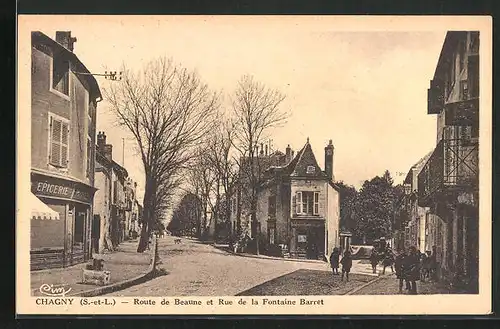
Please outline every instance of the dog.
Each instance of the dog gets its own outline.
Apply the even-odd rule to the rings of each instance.
[[[179,238],[175,239],[174,240],[175,245],[176,244],[180,244],[181,243],[181,239]]]

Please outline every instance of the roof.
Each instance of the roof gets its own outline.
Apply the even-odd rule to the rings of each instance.
[[[43,33],[39,31],[35,31],[31,33],[32,39],[32,44],[42,44],[47,46],[54,50],[55,50],[74,64],[79,72],[86,73],[89,74],[77,75],[86,80],[89,85],[89,96],[91,100],[101,99],[102,95],[96,79],[74,53],[48,36]]]
[[[334,182],[329,179],[327,174],[323,171],[321,169],[318,164],[309,141],[307,141],[305,145],[299,150],[294,158],[286,165],[281,167],[277,166],[273,166],[268,169],[268,172],[271,172],[271,176],[263,182],[262,187],[267,186],[270,184],[276,183],[280,180],[278,177],[305,178],[327,180],[332,187],[339,192],[340,189]],[[308,173],[306,169],[310,166],[315,167],[314,173]]]
[[[102,164],[108,167],[111,167],[116,171],[122,176],[125,178],[129,177],[128,176],[128,171],[123,167],[114,161],[112,160],[107,159],[102,152],[99,151],[97,145],[96,148],[96,160]]]
[[[431,155],[432,155],[433,151],[431,151],[428,153],[423,157],[416,163],[411,167],[404,181],[405,184],[411,184],[412,182],[413,172],[414,174],[415,168],[417,171],[417,175],[423,167],[427,162]]]
[[[322,178],[329,178],[321,169],[318,164],[310,144],[308,140],[302,149],[298,153],[294,159],[287,165],[286,170],[288,174],[292,177],[299,177]],[[312,165],[315,169],[313,173],[308,173],[307,169]]]
[[[468,32],[462,31],[448,31],[446,34],[436,67],[434,74],[433,79],[437,79],[445,68],[445,64],[447,64],[450,59],[450,52],[464,36]]]

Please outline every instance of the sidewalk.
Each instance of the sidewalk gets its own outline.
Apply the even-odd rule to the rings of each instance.
[[[123,241],[114,252],[100,255],[104,262],[104,270],[111,271],[110,280],[110,285],[107,286],[129,281],[142,275],[147,275],[151,270],[151,262],[154,251],[154,243],[151,244],[151,250],[140,253],[136,252],[138,240]],[[101,288],[101,286],[80,283],[82,279],[82,269],[84,269],[87,263],[82,263],[70,267],[35,271],[31,271],[31,285],[32,295],[37,296],[44,296],[39,290],[42,284],[46,284],[64,288],[69,296]]]
[[[379,279],[365,286],[361,289],[357,290],[353,295],[393,295],[398,294],[399,286],[399,281],[395,275],[391,274],[382,277]],[[417,281],[417,292],[419,295],[440,294],[448,294],[453,293],[448,287],[438,284],[440,283],[425,281],[427,282]],[[403,295],[407,292],[403,291]],[[386,271],[387,274],[387,268]],[[404,291],[404,285],[403,288]]]

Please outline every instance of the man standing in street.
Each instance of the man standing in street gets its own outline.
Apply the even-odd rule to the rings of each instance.
[[[405,281],[404,278],[403,266],[405,257],[405,253],[404,250],[398,250],[395,259],[394,265],[397,279],[399,280],[399,293],[402,293],[403,281]],[[409,283],[410,282],[406,281],[406,287],[408,291],[409,289]]]
[[[340,263],[342,264],[342,270],[341,281],[343,281],[344,275],[345,273],[346,277],[346,281],[349,281],[349,276],[350,270],[352,266],[352,258],[350,253],[349,250],[346,250],[342,259]]]
[[[405,257],[404,262],[404,273],[405,279],[409,281],[410,285],[410,294],[417,295],[417,288],[416,281],[420,281],[420,258],[416,248],[412,246],[409,251],[409,255]]]

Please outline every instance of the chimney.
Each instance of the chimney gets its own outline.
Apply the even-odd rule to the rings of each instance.
[[[292,157],[292,151],[290,145],[288,144],[287,148],[286,146],[286,150],[285,155],[286,153],[285,160],[286,164],[287,164],[291,161]]]
[[[74,43],[78,40],[74,37],[71,37],[71,31],[56,31],[56,41],[70,51],[73,52],[74,47]]]
[[[104,154],[104,147],[106,144],[106,136],[104,132],[98,132],[97,139],[97,147],[98,151]]]
[[[333,140],[329,140],[329,144],[325,147],[325,172],[331,181],[334,181],[333,169],[333,165],[334,147],[332,141]]]
[[[105,157],[110,161],[112,161],[113,160],[112,155],[112,146],[111,144],[107,144],[105,145],[104,146],[104,152],[103,152]]]

